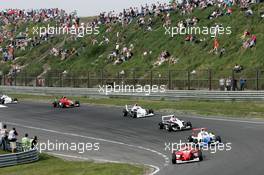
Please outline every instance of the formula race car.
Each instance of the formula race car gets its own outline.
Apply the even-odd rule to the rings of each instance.
[[[203,156],[201,150],[196,148],[197,147],[192,147],[192,146],[188,144],[181,147],[178,151],[174,151],[172,154],[172,164],[191,163],[189,162],[198,162],[203,160]]]
[[[17,104],[18,102],[17,98],[12,99],[12,98],[6,95],[2,95],[0,98],[0,104]]]
[[[55,100],[53,103],[53,107],[56,108],[69,108],[76,107],[80,107],[80,103],[81,102],[77,101],[74,102],[65,97],[62,98],[58,100]]]
[[[124,110],[123,111],[123,116],[125,117],[129,116],[130,117],[137,118],[141,118],[150,117],[154,116],[154,111],[151,109],[144,109],[136,104],[137,105],[132,106],[134,107],[127,105],[126,105]]]
[[[192,135],[188,137],[188,141],[193,143],[197,144],[197,146],[211,145],[215,145],[221,143],[221,141],[222,141],[220,136],[217,136],[211,132],[209,132],[208,133],[207,128],[199,128],[191,130],[193,131]]]
[[[162,122],[159,123],[159,128],[161,129],[165,129],[170,132],[173,131],[177,131],[188,130],[192,129],[192,126],[191,122],[186,122],[177,118],[173,115],[169,115],[167,116],[162,116]]]

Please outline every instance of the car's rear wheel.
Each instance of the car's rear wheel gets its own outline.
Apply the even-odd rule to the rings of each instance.
[[[192,137],[193,136],[189,136],[188,138],[188,142],[193,142],[194,141]]]
[[[58,103],[57,102],[53,102],[53,106],[54,108],[58,107]]]
[[[172,164],[176,164],[176,154],[174,152],[172,155]]]
[[[154,112],[151,108],[149,111],[149,114],[154,114]]]
[[[191,129],[192,127],[192,123],[191,122],[187,122],[186,125],[190,127]]]
[[[75,105],[76,107],[80,107],[80,102],[79,101],[75,101]]]
[[[128,113],[126,109],[124,109],[123,112],[123,116],[126,117],[128,116]]]
[[[3,99],[1,99],[0,103],[3,104],[5,103],[5,100]]]
[[[135,112],[133,112],[133,118],[137,118],[137,113]]]
[[[159,123],[159,127],[160,129],[164,129],[164,125],[161,121],[161,123]]]
[[[173,131],[173,129],[172,125],[168,125],[168,131],[171,132]]]
[[[220,136],[216,136],[216,142],[217,140],[220,144],[222,141]]]
[[[199,160],[202,161],[203,160],[203,156],[201,151],[199,149],[198,154]]]

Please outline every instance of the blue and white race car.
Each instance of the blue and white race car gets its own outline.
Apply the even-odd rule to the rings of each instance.
[[[188,142],[191,142],[197,145],[198,146],[212,145],[216,145],[222,142],[222,141],[220,136],[216,136],[214,133],[210,132],[208,132],[207,128],[198,128],[191,130],[193,131],[192,135],[188,137]]]

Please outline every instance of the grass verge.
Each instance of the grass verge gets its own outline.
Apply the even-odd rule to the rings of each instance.
[[[6,151],[0,150],[0,151],[0,155],[8,154],[11,153]]]
[[[169,101],[159,100],[161,101],[153,100],[134,99],[126,98],[111,98],[95,99],[84,97],[68,97],[72,99],[79,100],[83,105],[83,103],[99,105],[104,105],[123,106],[126,104],[133,104],[137,103],[146,108],[151,108],[157,111],[165,111],[163,110],[174,112],[180,112],[196,114],[214,116],[236,117],[241,118],[264,118],[264,103],[260,102],[249,101],[245,102],[229,101],[201,101],[195,100],[173,101]],[[55,97],[53,96],[47,96],[27,95],[17,94],[12,97],[16,97],[21,100],[38,101],[52,102]]]
[[[82,161],[68,161],[45,154],[41,154],[38,162],[30,164],[16,166],[4,168],[1,168],[0,175],[37,175],[94,175],[138,175],[144,173],[144,167],[130,165],[126,164],[106,163],[97,163]]]

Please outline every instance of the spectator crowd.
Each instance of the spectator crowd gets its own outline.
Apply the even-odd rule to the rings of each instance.
[[[29,135],[26,133],[23,138],[22,136],[21,142],[18,141],[19,134],[16,129],[17,128],[8,129],[6,124],[4,124],[0,123],[0,149],[7,152],[12,151],[10,152],[15,153],[18,151],[27,151],[31,149],[35,149],[37,145],[38,141],[38,140],[37,136],[33,137],[34,138],[29,138]],[[23,150],[18,150],[18,148],[21,149]]]
[[[2,60],[5,62],[9,60],[14,60],[16,57],[16,51],[20,50],[24,51],[28,47],[33,48],[38,45],[52,37],[47,34],[49,33],[43,34],[40,36],[38,35],[30,36],[30,29],[28,28],[22,32],[18,32],[22,27],[31,23],[38,24],[46,24],[50,22],[55,22],[60,27],[66,27],[70,28],[70,27],[79,25],[79,19],[75,13],[68,14],[63,10],[56,8],[52,8],[50,9],[27,10],[15,9],[7,9],[0,11],[0,53],[2,53]]]
[[[192,12],[196,9],[205,9],[214,5],[215,9],[208,15],[208,20],[212,20],[224,16],[229,16],[233,14],[233,6],[236,5],[240,7],[246,17],[254,16],[254,12],[249,5],[256,2],[252,0],[193,0],[187,1],[185,0],[180,3],[177,1],[172,1],[169,3],[157,3],[141,5],[140,7],[130,7],[125,9],[121,12],[112,11],[108,12],[103,12],[89,22],[87,25],[93,27],[102,26],[106,29],[102,37],[97,37],[91,38],[92,45],[110,45],[113,47],[107,57],[106,62],[110,62],[114,65],[119,65],[134,58],[136,50],[135,43],[127,43],[125,33],[121,33],[122,29],[116,33],[116,36],[111,38],[107,35],[113,31],[113,24],[121,24],[121,26],[126,27],[134,21],[135,21],[139,28],[145,32],[153,32],[153,27],[156,22],[156,18],[161,18],[165,28],[172,24],[171,12],[178,12],[183,15],[187,15],[190,17],[178,21],[176,25],[180,28],[197,26],[200,20],[199,18],[192,16]],[[65,27],[70,28],[84,25],[75,12],[67,14],[66,11],[55,8],[50,9],[25,10],[19,9],[7,9],[0,11],[0,54],[2,54],[2,61],[5,62],[16,59],[16,53],[19,51],[24,51],[28,48],[33,48],[52,38],[48,33],[38,36],[30,36],[30,29],[22,32],[18,32],[21,27],[30,23],[43,24],[54,22],[60,27]],[[167,50],[162,50],[153,64],[154,68],[166,63],[173,64],[177,64],[180,58],[176,58]],[[78,48],[69,49],[58,47],[54,47],[50,50],[50,54],[63,60],[73,55],[79,55]],[[246,30],[241,38],[242,42],[242,48],[247,49],[255,47],[257,43],[257,36],[249,30]],[[226,53],[226,49],[222,47],[216,33],[214,37],[212,50],[208,53],[220,54],[220,58]],[[193,34],[185,36],[185,42],[196,43],[204,41]],[[20,69],[18,65],[12,65],[11,74]],[[144,51],[143,55],[151,55],[152,51]],[[263,19],[264,11],[259,13]],[[223,24],[215,24],[216,28]]]

